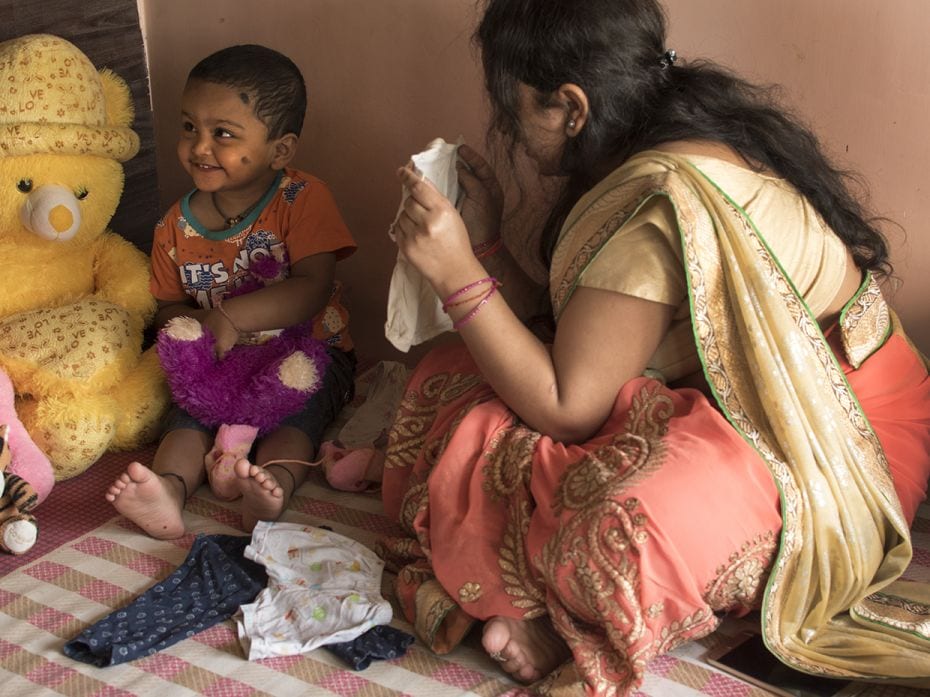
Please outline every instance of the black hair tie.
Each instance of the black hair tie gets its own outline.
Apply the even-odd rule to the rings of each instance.
[[[677,55],[675,49],[669,49],[661,56],[659,60],[659,64],[661,68],[666,69],[670,67],[675,63],[677,59]]]

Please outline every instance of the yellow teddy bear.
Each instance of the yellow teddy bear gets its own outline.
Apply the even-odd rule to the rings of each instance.
[[[108,70],[98,71],[81,51],[71,43],[52,35],[30,35],[0,43],[0,367],[8,372],[17,394],[17,412],[33,440],[50,458],[58,481],[81,473],[110,448],[135,448],[153,439],[170,398],[154,350],[142,353],[143,331],[154,315],[155,302],[149,291],[149,263],[143,252],[106,228],[122,195],[124,175],[121,163],[136,155],[140,141],[131,129],[133,114],[127,83]]]

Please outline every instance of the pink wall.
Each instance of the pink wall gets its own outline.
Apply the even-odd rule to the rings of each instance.
[[[892,259],[899,282],[890,284],[889,296],[915,342],[926,354],[930,354],[930,191],[926,166],[930,161],[930,46],[925,40],[930,21],[930,3],[925,0],[777,0],[666,0],[671,27],[670,43],[684,57],[700,55],[714,59],[759,82],[782,84],[787,102],[816,130],[826,148],[840,166],[859,172],[868,182],[873,212],[893,222],[882,226],[892,246]]]
[[[356,340],[364,357],[401,358],[383,338],[384,309],[395,250],[386,233],[400,198],[394,169],[436,136],[482,144],[485,108],[479,69],[469,40],[476,13],[474,0],[197,0],[139,0],[150,64],[162,206],[166,206],[190,186],[174,155],[180,93],[187,71],[200,58],[225,45],[250,42],[266,44],[291,56],[304,73],[312,101],[296,164],[327,180],[362,250],[340,266],[340,275],[350,285]],[[759,81],[783,83],[787,99],[821,133],[826,147],[845,165],[861,171],[871,182],[874,209],[899,223],[907,233],[888,225],[897,272],[905,282],[893,299],[919,346],[930,353],[930,309],[924,301],[930,287],[930,275],[921,272],[930,260],[930,236],[923,233],[923,223],[930,220],[930,203],[917,168],[930,160],[930,138],[925,137],[924,117],[930,113],[930,50],[922,39],[930,23],[930,4],[923,0],[816,0],[701,0],[667,0],[672,46],[684,57],[703,55],[720,61]]]

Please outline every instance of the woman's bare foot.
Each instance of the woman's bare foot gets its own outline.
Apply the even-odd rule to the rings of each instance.
[[[484,648],[493,659],[499,662],[504,670],[517,680],[526,683],[532,683],[544,677],[571,657],[571,653],[567,645],[554,629],[547,616],[533,620],[520,620],[503,617],[495,617],[488,621],[484,627],[482,642]]]
[[[243,525],[246,531],[251,531],[259,520],[276,520],[281,514],[285,508],[284,489],[269,470],[250,463],[247,459],[239,459],[234,467],[242,497],[241,506],[241,513]]]
[[[182,514],[184,496],[180,482],[160,476],[147,467],[138,462],[131,462],[105,493],[105,498],[113,504],[116,510],[135,523],[153,537],[159,539],[175,539],[186,534]]]

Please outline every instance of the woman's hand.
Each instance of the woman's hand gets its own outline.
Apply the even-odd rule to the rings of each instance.
[[[421,177],[408,165],[398,170],[398,175],[409,194],[395,223],[393,229],[398,247],[410,263],[435,287],[443,280],[456,275],[456,269],[476,264],[469,237],[464,221],[452,203],[427,180]]]
[[[492,168],[475,150],[466,145],[461,145],[458,150],[459,160],[456,165],[459,183],[465,193],[461,213],[473,246],[499,237],[504,199],[503,191]]]

